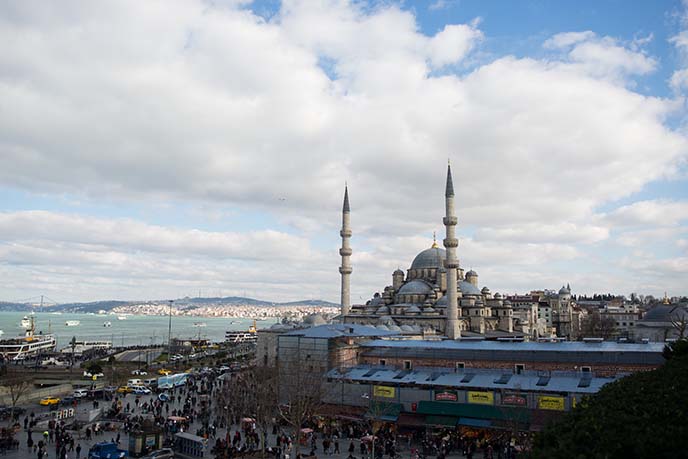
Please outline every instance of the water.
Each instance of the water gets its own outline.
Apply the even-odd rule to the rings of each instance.
[[[45,334],[50,332],[56,336],[58,349],[68,346],[73,336],[80,340],[103,340],[112,341],[113,346],[124,346],[162,344],[167,344],[168,326],[168,316],[142,316],[128,315],[126,320],[118,320],[116,315],[73,314],[69,313],[57,314],[36,312],[35,317],[36,334],[41,331]],[[247,330],[253,323],[253,319],[237,318],[223,318],[172,316],[172,338],[197,338],[208,339],[214,342],[223,341],[226,330]],[[0,312],[0,328],[4,333],[0,338],[3,339],[23,335],[24,331],[20,326],[21,319],[28,314],[25,312]],[[257,328],[263,328],[275,323],[277,319],[256,320]],[[65,326],[67,320],[79,320],[80,326]],[[195,327],[193,323],[205,323],[206,327]],[[112,327],[103,327],[104,322],[110,322]]]

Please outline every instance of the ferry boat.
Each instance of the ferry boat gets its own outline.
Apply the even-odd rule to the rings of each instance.
[[[248,331],[234,330],[230,330],[226,331],[225,336],[225,341],[232,343],[253,343],[257,342],[257,336],[256,323],[254,319],[254,323],[249,327]]]
[[[127,316],[124,315],[120,315],[116,317],[118,318],[116,319],[121,320],[127,320]]]
[[[35,357],[44,352],[51,352],[55,350],[56,346],[56,339],[54,335],[50,334],[45,335],[41,334],[35,335],[35,328],[34,315],[29,317],[25,317],[29,322],[25,332],[25,336],[4,339],[0,340],[0,354],[4,359],[18,361]]]
[[[76,320],[69,320],[65,322],[66,327],[67,326],[78,326],[80,325],[80,321]]]
[[[194,322],[193,325],[195,327],[205,327],[208,325],[204,322]]]
[[[94,340],[92,341],[76,341],[74,348],[74,355],[81,355],[85,352],[92,350],[106,350],[112,348],[112,341],[102,341]],[[68,346],[63,348],[60,352],[64,354],[72,354],[72,348],[71,344]]]
[[[107,321],[103,323],[103,326],[106,327],[111,327],[112,325],[110,321]]]
[[[20,327],[26,330],[30,329],[32,325],[33,313],[32,311],[31,315],[31,319],[29,316],[25,315],[21,321],[20,323]]]

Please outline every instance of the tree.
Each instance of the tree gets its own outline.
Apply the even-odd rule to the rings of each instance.
[[[278,378],[278,413],[281,419],[295,430],[295,456],[299,456],[300,446],[299,437],[301,427],[314,416],[322,404],[324,387],[323,382],[323,374],[310,366],[304,365],[299,358],[294,360],[291,365],[284,365],[285,362],[281,362],[280,371]]]
[[[530,457],[551,459],[566,458],[637,458],[660,457],[685,457],[685,440],[688,436],[688,412],[685,408],[685,402],[688,398],[688,359],[685,344],[681,344],[683,354],[677,353],[661,367],[655,370],[636,373],[606,385],[596,394],[586,399],[558,422],[548,427],[535,437],[534,446]]]
[[[688,314],[680,305],[676,305],[671,309],[670,313],[670,317],[671,323],[677,333],[679,339],[683,339],[686,335],[686,331],[688,327]]]
[[[666,345],[665,346],[662,354],[666,361],[678,356],[688,356],[688,338],[682,338],[674,342]]]
[[[33,386],[33,380],[29,379],[26,374],[21,374],[15,370],[8,370],[2,379],[2,384],[10,398],[11,409],[10,416],[10,425],[14,417],[15,408],[22,397],[24,397]]]
[[[74,336],[73,336],[70,342],[71,352],[71,358],[70,369],[73,368],[75,355],[75,350],[77,343],[76,337]]]
[[[253,418],[261,440],[261,457],[265,457],[266,441],[270,427],[277,415],[277,369],[265,367],[255,367],[241,373],[231,374],[230,378],[226,378],[219,393],[219,409],[231,418],[236,417],[249,417]]]
[[[101,365],[97,362],[91,362],[85,367],[86,371],[92,374],[96,374],[103,373],[103,369]]]
[[[583,319],[581,326],[581,337],[595,337],[607,339],[611,337],[615,330],[616,322],[612,317],[603,316],[598,312],[594,312]]]

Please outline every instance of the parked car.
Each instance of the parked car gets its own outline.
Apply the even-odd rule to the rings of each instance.
[[[172,373],[170,372],[172,371],[162,368],[158,370],[158,374],[160,375],[167,376]]]
[[[72,394],[72,397],[79,399],[86,397],[87,397],[88,393],[88,390],[86,389],[75,389]]]
[[[102,442],[96,444],[90,448],[87,457],[89,459],[119,459],[123,458],[128,457],[128,453],[126,450],[118,449],[116,443],[112,442]]]
[[[120,386],[116,391],[117,392],[126,394],[131,393],[135,390],[131,387],[127,386]]]
[[[143,386],[139,386],[134,388],[133,393],[137,395],[147,395],[151,394],[151,390]]]
[[[39,401],[39,404],[43,406],[50,406],[59,404],[60,400],[60,398],[56,397],[45,397]]]
[[[132,376],[133,375],[143,376],[148,374],[146,371],[138,369],[136,369],[131,372]]]
[[[174,453],[172,449],[168,448],[164,448],[159,450],[151,452],[151,453],[143,457],[142,459],[170,459],[174,458]]]

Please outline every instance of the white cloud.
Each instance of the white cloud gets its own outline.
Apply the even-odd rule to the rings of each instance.
[[[277,252],[281,260],[298,260],[315,256],[306,239],[271,230],[242,233],[225,233],[194,230],[182,230],[151,225],[130,219],[101,219],[76,215],[66,215],[42,211],[22,211],[24,212],[0,213],[0,239],[7,244],[5,250],[12,250],[15,242],[24,242],[36,240],[87,247],[94,253],[110,249],[118,251],[135,253],[140,251],[190,257],[199,256],[203,257],[242,260],[272,260]],[[21,260],[8,258],[7,251],[3,259],[10,262]]]
[[[657,68],[657,61],[643,51],[642,46],[650,42],[651,38],[633,40],[627,47],[612,37],[599,37],[591,31],[571,32],[557,34],[543,43],[544,48],[567,52],[566,57],[569,65],[575,67],[577,71],[586,73],[594,77],[611,79],[615,81],[628,83],[628,76],[649,74]]]
[[[70,258],[93,264],[93,248],[103,246],[105,265],[120,266],[135,261],[152,270],[164,265],[162,255],[169,250],[177,258],[169,263],[179,273],[191,270],[217,280],[226,276],[250,283],[250,278],[222,264],[212,269],[193,258],[245,260],[244,272],[264,277],[260,269],[271,259],[294,274],[300,268],[309,279],[270,291],[293,300],[306,291],[336,299],[338,261],[334,245],[328,253],[312,249],[309,238],[337,232],[343,181],[350,180],[358,290],[378,289],[390,273],[379,271],[382,266],[411,260],[371,241],[397,237],[419,238],[441,228],[444,165],[448,156],[453,160],[461,226],[483,228],[465,242],[465,254],[477,269],[506,275],[492,285],[522,285],[517,269],[500,269],[500,262],[512,267],[583,257],[581,245],[605,242],[609,226],[594,219],[596,207],[639,191],[649,183],[673,174],[686,157],[686,138],[664,122],[681,104],[632,91],[634,77],[652,72],[658,63],[639,48],[589,31],[555,35],[545,44],[554,54],[546,59],[499,57],[464,75],[433,76],[436,68],[463,63],[484,37],[477,23],[450,24],[433,36],[423,35],[412,12],[385,3],[374,7],[354,1],[290,1],[269,21],[230,4],[220,7],[199,1],[99,2],[98,7],[80,2],[19,2],[0,5],[0,40],[6,44],[0,58],[0,98],[11,111],[0,111],[0,185],[10,188],[112,202],[188,203],[212,215],[216,207],[253,210],[291,227],[296,233],[256,231],[195,231],[161,227],[143,222],[48,214],[53,230],[30,229],[37,215],[4,214],[7,255],[52,263],[62,258],[66,273]],[[26,271],[5,272],[13,285],[29,285]],[[298,268],[303,252],[314,264]],[[130,278],[131,292],[146,290]],[[67,275],[54,272],[36,278],[45,279]],[[278,280],[277,268],[265,268]],[[106,283],[106,268],[98,276]]]
[[[580,32],[565,32],[556,34],[544,42],[543,47],[550,49],[560,49],[569,47],[578,43],[592,39],[596,37],[595,33],[591,31],[582,31]]]
[[[688,220],[688,202],[684,201],[656,200],[647,200],[645,201],[639,201],[629,205],[623,206],[609,213],[606,217],[614,226],[643,225],[668,226],[676,225],[684,221]]]
[[[462,25],[447,25],[444,29],[436,34],[429,42],[429,54],[433,67],[441,67],[455,63],[464,58],[471,49],[482,37],[482,33],[472,26]]]

